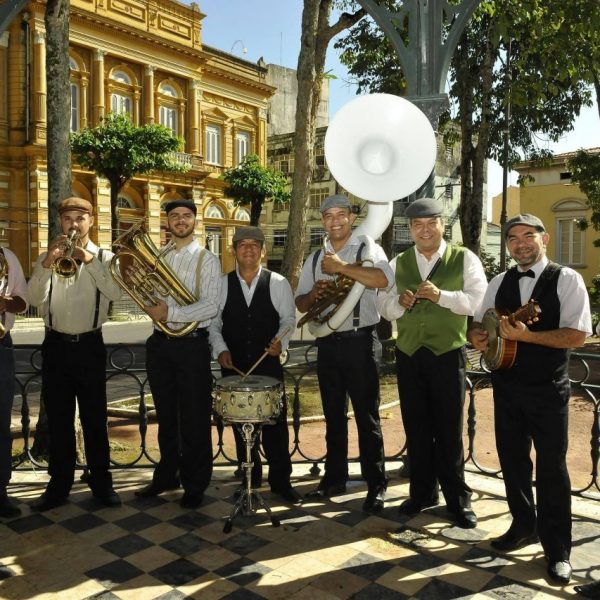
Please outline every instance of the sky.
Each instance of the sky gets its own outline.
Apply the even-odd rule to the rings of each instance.
[[[262,57],[266,63],[273,63],[296,69],[300,43],[302,0],[198,0],[201,10],[206,16],[203,22],[202,38],[204,43],[254,62]],[[574,130],[567,134],[557,143],[548,146],[555,154],[600,146],[600,118],[596,106],[584,110],[574,124]],[[326,71],[330,71],[338,78],[330,80],[330,118],[346,103],[355,97],[357,88],[349,83],[346,68],[340,63],[332,42],[328,49]],[[488,199],[502,191],[502,170],[497,163],[490,161],[488,172]],[[511,173],[508,184],[517,184],[517,173]]]

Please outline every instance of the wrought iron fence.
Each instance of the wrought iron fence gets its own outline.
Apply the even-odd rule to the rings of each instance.
[[[148,448],[148,430],[153,412],[148,403],[149,389],[145,367],[145,346],[141,345],[108,344],[107,372],[106,376],[109,405],[116,398],[130,398],[135,408],[126,415],[136,422],[139,436],[139,453],[124,463],[111,456],[111,461],[115,468],[147,467],[157,463]],[[39,345],[15,345],[15,354],[17,363],[15,405],[13,410],[20,412],[21,436],[24,450],[14,459],[14,468],[26,468],[27,462],[38,468],[44,468],[44,463],[32,453],[32,421],[39,407],[41,384],[41,354]],[[312,464],[311,472],[317,474],[325,458],[324,454],[315,456],[302,448],[302,428],[305,420],[302,416],[302,394],[306,392],[308,380],[314,382],[316,375],[316,351],[313,345],[294,346],[295,359],[284,365],[286,395],[288,403],[288,420],[292,428],[291,443],[291,456],[293,461]],[[588,496],[599,491],[598,466],[600,455],[600,355],[579,352],[571,354],[570,371],[573,393],[588,402],[591,419],[589,432],[590,452],[590,478],[586,485],[573,491],[573,495]],[[466,467],[487,475],[501,477],[501,471],[484,466],[477,452],[478,391],[491,387],[490,375],[479,362],[479,353],[469,353],[470,365],[467,375],[466,429],[467,445],[465,451]],[[237,464],[236,458],[227,454],[224,439],[224,424],[216,417],[217,444],[213,460],[217,463]],[[384,350],[380,371],[381,376],[394,374],[394,363],[384,360],[391,355]],[[396,459],[404,456],[406,448],[404,444],[398,451],[385,458]],[[215,362],[213,369],[215,377],[219,377],[219,368]]]

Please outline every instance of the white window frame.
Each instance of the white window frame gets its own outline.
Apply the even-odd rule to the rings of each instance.
[[[581,266],[585,264],[585,231],[580,230],[578,226],[578,221],[580,217],[567,215],[556,218],[556,229],[557,233],[556,240],[556,261],[560,264],[568,266]],[[567,249],[562,248],[566,241]],[[564,234],[568,239],[563,241]]]
[[[250,153],[251,136],[249,132],[241,131],[236,133],[236,155],[237,165],[240,165],[245,156]]]
[[[174,136],[178,136],[178,110],[173,107],[164,106],[160,106],[159,111],[159,120],[160,124],[166,127],[171,130]]]
[[[111,112],[118,114],[126,114],[132,117],[132,99],[130,96],[118,93],[113,92],[111,95]]]
[[[222,126],[215,124],[207,124],[205,130],[205,162],[208,164],[221,165],[222,132]]]
[[[73,132],[79,131],[80,127],[80,89],[78,83],[70,82],[71,102],[70,125],[70,131]]]

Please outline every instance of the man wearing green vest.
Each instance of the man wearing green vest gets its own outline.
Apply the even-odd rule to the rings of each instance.
[[[442,203],[434,199],[422,198],[409,205],[405,214],[409,221],[410,232],[415,245],[399,255],[389,264],[395,272],[396,284],[378,296],[378,311],[389,320],[397,319],[396,362],[399,394],[410,462],[410,497],[399,506],[401,515],[413,515],[425,508],[439,504],[438,481],[448,509],[458,527],[473,528],[478,524],[470,503],[471,490],[464,480],[464,453],[462,439],[465,386],[465,353],[467,317],[472,316],[482,300],[487,284],[483,267],[477,256],[465,248],[447,244],[443,237]]]

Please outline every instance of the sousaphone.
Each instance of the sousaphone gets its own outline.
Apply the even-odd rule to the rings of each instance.
[[[393,201],[407,197],[421,187],[434,169],[437,151],[436,137],[429,120],[419,108],[406,99],[388,94],[373,94],[356,98],[340,109],[329,124],[325,139],[325,154],[328,167],[333,176],[344,189],[368,203],[367,216],[354,232],[365,244],[362,265],[374,266],[374,240],[380,237],[393,217]],[[323,337],[340,327],[349,316],[365,289],[363,284],[355,282],[332,318],[315,320],[308,327],[315,337]]]

